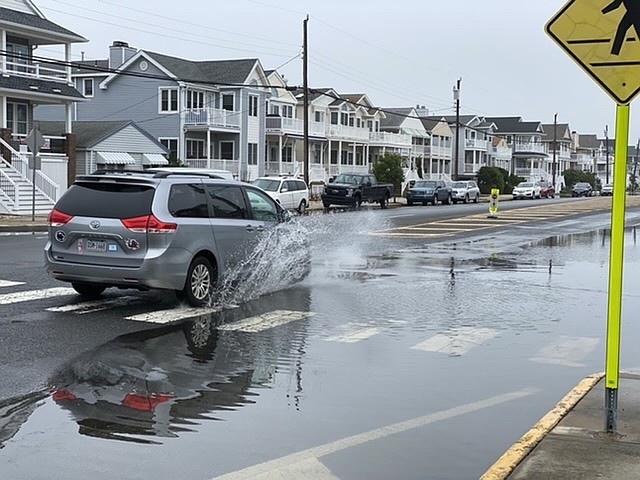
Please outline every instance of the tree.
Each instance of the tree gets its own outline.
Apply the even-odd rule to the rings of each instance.
[[[566,188],[570,189],[577,183],[582,182],[586,182],[590,184],[594,190],[598,188],[600,181],[596,174],[592,172],[587,172],[579,170],[569,169],[562,172],[564,179]]]
[[[482,194],[489,194],[493,188],[497,188],[502,192],[504,191],[505,181],[503,173],[496,167],[485,167],[480,168],[478,172],[478,185]]]
[[[394,196],[401,192],[402,183],[404,182],[404,173],[402,167],[402,158],[400,155],[391,153],[386,153],[373,164],[372,171],[379,183],[391,183],[394,187]]]

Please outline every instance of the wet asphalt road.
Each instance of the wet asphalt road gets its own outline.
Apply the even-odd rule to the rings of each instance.
[[[483,213],[483,206],[457,206],[444,213],[445,206],[311,216],[290,234],[312,238],[313,264],[311,275],[302,283],[285,289],[286,279],[269,277],[270,267],[284,251],[263,258],[265,272],[224,310],[158,325],[182,309],[171,293],[112,291],[98,304],[83,305],[73,293],[54,291],[17,297],[12,294],[64,287],[43,275],[41,252],[45,240],[40,235],[0,237],[0,280],[17,284],[0,283],[0,374],[0,470],[2,479],[86,478],[167,479],[259,478],[262,471],[281,478],[356,479],[475,479],[584,376],[603,369],[607,294],[608,216],[600,210],[547,218],[533,211],[527,222],[515,215],[503,227],[478,226],[461,232],[457,217]],[[640,370],[640,355],[633,346],[640,329],[633,321],[640,312],[637,271],[640,255],[634,228],[627,231],[622,369]],[[450,223],[407,230],[407,226],[429,223],[437,218]],[[630,208],[627,225],[638,224],[640,212]],[[566,205],[588,205],[580,200]]]

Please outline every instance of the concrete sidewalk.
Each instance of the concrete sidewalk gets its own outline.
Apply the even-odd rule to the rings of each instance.
[[[579,384],[509,450],[482,476],[480,480],[582,480],[599,479],[640,480],[640,374],[621,374],[618,395],[618,421],[616,434],[605,434],[605,384],[604,375],[600,374],[588,377]]]
[[[46,232],[48,227],[46,215],[36,215],[33,221],[31,215],[24,216],[0,214],[0,232]]]

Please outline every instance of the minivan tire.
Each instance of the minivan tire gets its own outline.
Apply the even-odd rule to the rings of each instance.
[[[181,293],[190,305],[197,307],[204,306],[208,304],[212,296],[215,284],[216,273],[208,259],[202,256],[197,256],[192,262],[188,270],[184,288]]]
[[[84,297],[89,298],[97,298],[103,293],[106,288],[106,286],[98,284],[87,283],[83,282],[72,282],[72,286],[75,291],[79,294]]]

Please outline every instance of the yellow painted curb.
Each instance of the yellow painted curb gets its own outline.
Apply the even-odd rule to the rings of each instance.
[[[533,449],[586,394],[604,377],[604,373],[598,373],[585,378],[576,386],[549,412],[541,419],[504,454],[489,469],[479,480],[505,480],[521,462]]]

